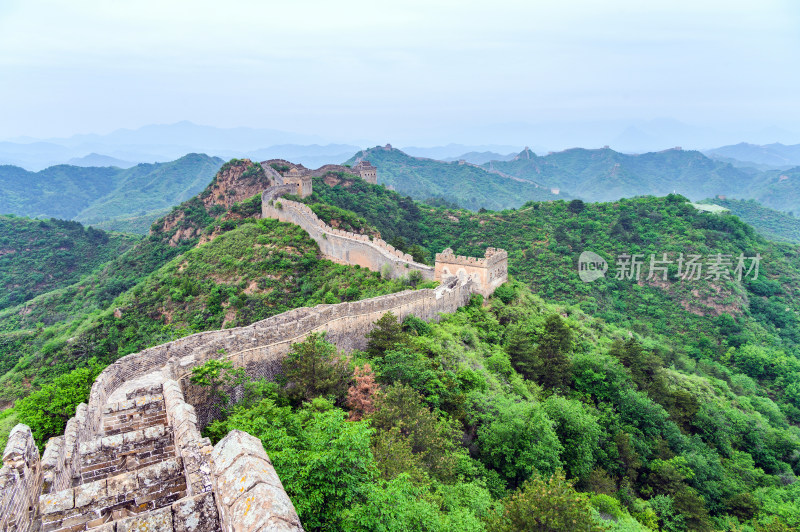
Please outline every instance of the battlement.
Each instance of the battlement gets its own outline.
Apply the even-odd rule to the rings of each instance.
[[[505,250],[491,247],[486,250],[483,258],[479,258],[455,255],[452,249],[448,248],[436,255],[435,264],[435,280],[442,281],[452,276],[456,276],[460,278],[471,278],[479,287],[477,291],[486,297],[492,294],[497,287],[507,281],[507,269],[508,255]]]
[[[393,277],[400,277],[416,270],[422,274],[423,279],[432,280],[434,276],[434,268],[413,261],[413,257],[395,248],[381,239],[371,239],[366,235],[355,234],[328,226],[307,205],[284,199],[278,199],[271,188],[262,193],[262,217],[293,223],[300,226],[316,241],[325,257],[336,262],[361,266],[374,271],[385,271],[388,267],[388,273]]]

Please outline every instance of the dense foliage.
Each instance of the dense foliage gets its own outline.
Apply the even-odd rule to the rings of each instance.
[[[128,250],[137,241],[135,237],[118,234],[110,234],[90,227],[86,228],[77,222],[53,219],[47,220],[35,220],[10,216],[0,216],[0,309],[20,304],[40,294],[65,287],[76,282],[96,268]]]
[[[717,198],[703,201],[702,203],[723,207],[729,210],[731,214],[738,216],[741,220],[750,225],[759,233],[769,240],[798,244],[800,240],[800,220],[791,213],[785,213],[765,207],[755,200],[721,199]]]
[[[481,256],[488,245],[508,249],[511,279],[485,302],[477,295],[466,307],[434,324],[386,314],[367,338],[366,350],[343,354],[316,335],[293,347],[278,383],[245,383],[244,401],[230,406],[226,386],[242,383],[243,374],[221,364],[195,368],[194,382],[210,386],[224,416],[206,429],[215,441],[236,427],[261,438],[307,530],[715,530],[789,530],[800,525],[800,317],[800,261],[793,246],[769,242],[733,215],[702,213],[677,194],[590,205],[580,200],[525,204],[516,210],[477,212],[418,204],[392,191],[344,174],[314,179],[315,194],[305,200],[326,222],[384,237],[428,257],[448,246],[460,254]],[[0,351],[6,400],[34,392],[0,416],[0,432],[20,419],[31,425],[40,441],[58,432],[99,368],[121,356],[192,332],[245,324],[293,307],[370,297],[411,287],[414,279],[385,280],[375,273],[322,260],[315,243],[298,226],[258,219],[259,195],[228,208],[213,201],[228,192],[208,189],[159,220],[149,237],[80,282],[0,312]],[[677,263],[669,264],[666,278],[647,279],[649,257],[665,254],[761,256],[759,276],[677,279]],[[585,284],[577,275],[577,256],[586,249],[598,253],[611,267],[604,277]],[[625,252],[644,256],[640,279],[617,278],[617,257]]]
[[[344,356],[315,336],[295,346],[285,363],[286,384],[263,386],[261,395],[233,408],[228,418],[214,422],[207,431],[215,441],[235,427],[260,437],[308,530],[644,530],[781,529],[772,527],[800,525],[796,476],[800,471],[800,432],[770,399],[753,386],[742,386],[750,377],[716,362],[700,363],[656,338],[644,337],[591,318],[576,307],[547,304],[514,281],[484,307],[479,299],[436,325],[410,318],[402,325],[388,313],[369,337],[367,350]],[[544,373],[528,375],[517,370],[525,350],[563,360],[559,379]],[[372,409],[345,398],[347,385],[352,390],[364,384],[364,367],[378,385],[368,387]]]

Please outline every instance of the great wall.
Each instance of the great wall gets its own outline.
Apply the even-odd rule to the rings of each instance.
[[[235,430],[214,446],[199,431],[216,416],[206,389],[190,383],[191,369],[213,359],[226,358],[255,378],[275,378],[290,347],[314,332],[326,332],[326,339],[345,352],[366,347],[365,335],[388,310],[402,319],[413,315],[430,322],[465,305],[474,292],[488,296],[507,279],[507,253],[489,247],[484,258],[455,256],[450,249],[436,255],[435,268],[419,263],[381,240],[337,230],[323,223],[306,205],[282,198],[283,194],[310,195],[312,174],[355,170],[331,165],[312,172],[286,161],[276,160],[262,164],[274,184],[262,193],[262,216],[298,224],[318,243],[323,256],[340,263],[357,265],[397,277],[418,270],[423,278],[441,281],[436,289],[410,290],[360,301],[295,309],[243,327],[198,333],[124,357],[107,367],[93,383],[88,403],[79,405],[73,418],[68,421],[64,435],[49,440],[40,459],[30,428],[21,424],[13,428],[4,452],[0,481],[0,529],[19,532],[92,531],[102,532],[157,531],[302,531],[302,525],[259,439]],[[356,167],[371,183],[378,180],[369,162]]]

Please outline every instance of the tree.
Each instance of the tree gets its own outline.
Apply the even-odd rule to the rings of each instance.
[[[374,484],[377,472],[370,448],[372,431],[366,421],[352,422],[346,421],[346,413],[323,398],[316,398],[295,411],[288,406],[277,406],[272,398],[267,398],[252,409],[237,408],[226,421],[213,423],[208,430],[214,440],[234,429],[243,430],[260,439],[306,530],[341,530],[340,520],[344,511],[362,500],[370,486]]]
[[[486,523],[488,532],[505,532],[528,531],[547,532],[576,531],[599,532],[603,530],[594,520],[587,496],[574,490],[571,482],[566,480],[563,471],[559,470],[548,478],[536,473],[515,492],[501,500],[502,510],[493,512]]]
[[[346,402],[346,406],[351,410],[349,420],[353,421],[357,421],[361,420],[363,416],[372,414],[375,410],[375,397],[378,390],[378,384],[376,383],[374,374],[369,363],[361,367],[356,366],[354,372],[354,378],[355,382],[348,390]]]
[[[47,384],[39,390],[16,402],[14,409],[17,413],[19,422],[28,425],[31,429],[38,446],[42,449],[49,438],[63,433],[68,420],[75,415],[77,406],[88,401],[92,383],[104,367],[93,358],[88,361],[88,367],[78,368],[68,373],[56,377],[51,384]]]
[[[367,342],[366,352],[372,358],[381,358],[388,350],[400,345],[406,345],[408,342],[408,335],[403,330],[402,325],[398,320],[396,315],[389,311],[384,314],[380,319],[375,322],[375,327],[366,334]]]
[[[595,457],[599,450],[599,442],[601,431],[597,418],[587,407],[576,401],[553,395],[544,402],[545,411],[550,419],[555,423],[555,431],[564,449],[560,457],[568,473],[572,477],[586,479],[594,467]]]
[[[291,349],[283,362],[283,373],[288,382],[287,392],[292,399],[297,402],[307,401],[316,397],[331,397],[337,402],[342,402],[346,395],[352,375],[348,369],[345,361],[340,358],[335,346],[324,340],[324,334],[312,333],[303,342],[292,344]]]
[[[534,470],[546,473],[551,473],[561,466],[560,456],[563,450],[554,429],[554,423],[545,414],[540,403],[522,402],[514,402],[509,399],[504,399],[494,406],[486,415],[478,431],[478,444],[481,461],[501,474],[509,485],[518,486],[531,475]]]
[[[190,378],[190,382],[195,385],[207,387],[213,402],[221,407],[224,414],[231,400],[229,391],[236,387],[245,383],[248,379],[243,368],[238,368],[234,369],[233,364],[230,360],[211,359],[200,366],[192,368],[192,374]]]
[[[449,421],[440,418],[425,406],[422,396],[409,386],[400,384],[389,386],[377,401],[377,410],[372,417],[372,426],[381,433],[395,431],[394,439],[404,439],[420,465],[432,475],[443,480],[452,478],[455,472],[455,467],[458,456],[457,431]],[[391,469],[391,466],[383,466],[384,470]]]
[[[542,331],[538,333],[527,324],[509,328],[507,344],[506,349],[510,356],[516,370],[520,372],[525,378],[536,381],[548,388],[564,388],[571,382],[570,362],[567,355],[572,347],[572,333],[559,315],[554,314],[547,317]]]

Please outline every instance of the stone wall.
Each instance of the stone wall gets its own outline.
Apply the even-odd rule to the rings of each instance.
[[[211,359],[226,358],[255,378],[275,378],[291,345],[316,332],[326,332],[326,338],[344,352],[365,348],[366,334],[388,310],[402,319],[411,314],[430,322],[467,304],[473,292],[489,294],[505,277],[507,254],[491,247],[482,260],[444,253],[445,265],[482,269],[482,274],[442,271],[417,263],[382,241],[326,227],[306,205],[276,198],[297,186],[290,184],[267,188],[262,197],[264,215],[300,225],[319,243],[323,254],[335,260],[401,275],[417,270],[428,280],[437,272],[442,283],[437,289],[411,290],[360,301],[295,309],[244,327],[198,333],[121,358],[101,372],[92,387],[88,405],[79,405],[63,436],[49,440],[41,463],[29,428],[19,424],[11,433],[0,473],[3,506],[0,521],[3,530],[79,531],[121,532],[146,530],[209,532],[215,530],[303,530],[300,521],[258,439],[235,431],[213,448],[198,430],[215,416],[205,389],[190,384],[191,369]]]
[[[412,271],[419,271],[425,280],[434,280],[434,268],[414,262],[411,256],[402,252],[380,239],[370,240],[368,236],[355,234],[330,227],[317,217],[307,205],[284,199],[271,199],[265,200],[262,192],[262,217],[274,218],[284,222],[294,223],[304,229],[318,244],[324,256],[336,262],[364,267],[374,271],[381,271],[387,269],[392,277],[400,277]],[[266,191],[267,197],[276,198],[271,191]]]
[[[0,530],[27,532],[33,529],[38,517],[38,499],[42,483],[42,474],[38,451],[30,428],[19,423],[11,431],[3,456],[3,466],[0,470],[0,524]]]
[[[215,446],[212,456],[214,488],[221,527],[224,532],[245,531],[303,531],[302,527],[292,503],[288,496],[259,439],[239,430],[232,431]]]
[[[44,493],[48,493],[65,489],[73,485],[80,477],[79,447],[85,432],[85,428],[87,408],[85,404],[80,404],[76,409],[76,415],[68,421],[63,436],[51,438],[47,443],[42,457],[43,485],[42,489]]]

